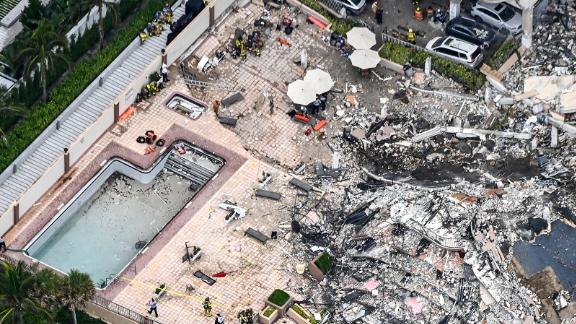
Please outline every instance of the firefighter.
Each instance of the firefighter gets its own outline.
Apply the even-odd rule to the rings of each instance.
[[[139,34],[140,42],[141,46],[148,38],[148,34],[145,28],[144,30],[142,30]]]
[[[204,315],[204,316],[211,317],[212,315],[212,306],[213,306],[211,302],[210,301],[209,297],[206,297],[203,303]]]
[[[417,43],[416,42],[416,33],[410,28],[407,34],[407,41],[413,44]]]

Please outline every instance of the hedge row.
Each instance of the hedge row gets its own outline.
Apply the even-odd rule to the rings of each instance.
[[[314,0],[297,0],[300,2],[314,10],[318,13],[325,17],[332,25],[331,30],[341,35],[345,35],[348,31],[354,27],[359,26],[359,24],[352,20],[348,19],[342,19],[338,18],[333,15],[321,5],[318,1]]]
[[[77,40],[73,37],[69,45],[69,49],[64,53],[71,62],[76,62],[83,57],[90,50],[97,46],[99,39],[98,25],[97,23],[87,30]],[[28,80],[15,91],[13,97],[15,100],[27,106],[31,106],[39,99],[42,93],[42,88],[39,83],[37,76],[34,80]],[[130,14],[139,4],[139,0],[123,0],[116,6],[117,16],[119,22],[127,18]],[[57,60],[48,72],[47,80],[49,85],[56,83],[59,79],[67,70],[67,64],[61,60]],[[18,39],[5,50],[8,56],[12,56],[19,51],[24,41],[25,34],[20,34]],[[114,26],[114,20],[113,15],[109,14],[104,18],[104,24],[105,36]],[[67,30],[73,26],[67,26]]]
[[[460,83],[470,90],[475,91],[482,87],[485,81],[485,76],[478,71],[469,69],[459,64],[424,51],[417,51],[401,44],[391,43],[385,43],[381,48],[379,52],[381,57],[402,65],[408,62],[417,67],[424,67],[426,59],[432,57],[432,68],[446,77],[448,77]]]
[[[501,45],[494,53],[485,63],[490,66],[494,69],[499,69],[510,57],[520,46],[520,40],[515,38],[510,38],[501,44]]]
[[[146,8],[140,10],[134,20],[128,25],[122,28],[110,43],[93,57],[80,61],[74,68],[54,89],[50,94],[50,99],[48,103],[35,105],[28,116],[7,134],[8,146],[4,145],[0,146],[0,170],[5,170],[42,132],[46,127],[62,113],[75,98],[79,96],[82,92],[128,45],[151,19],[156,11],[162,8],[162,0],[150,0]]]

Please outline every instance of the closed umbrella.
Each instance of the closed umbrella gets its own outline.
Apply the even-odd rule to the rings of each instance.
[[[309,83],[302,80],[296,80],[288,85],[288,89],[287,94],[290,99],[296,104],[301,105],[307,105],[316,100],[316,92],[313,86]]]
[[[319,69],[308,70],[303,80],[308,84],[314,87],[316,94],[321,94],[330,91],[335,84],[331,77],[329,73]]]
[[[355,27],[346,33],[347,37],[347,41],[350,45],[356,49],[369,49],[375,45],[376,45],[376,39],[375,34],[365,27]]]
[[[377,66],[381,59],[376,51],[370,50],[355,50],[350,56],[350,58],[352,65],[364,70],[374,68]]]

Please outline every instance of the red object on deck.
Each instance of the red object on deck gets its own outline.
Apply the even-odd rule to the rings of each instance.
[[[302,114],[295,114],[294,117],[297,121],[300,121],[304,123],[308,123],[310,120],[310,118]]]
[[[327,25],[328,24],[326,24],[317,18],[311,15],[308,15],[308,20],[310,21],[321,29],[326,29]]]
[[[278,37],[279,38],[275,39],[283,45],[287,45],[289,47],[293,46],[285,39]]]
[[[222,278],[226,276],[226,273],[224,272],[219,272],[211,275],[213,276],[211,277],[218,278]]]
[[[319,122],[313,127],[314,131],[317,131],[323,128],[327,123],[327,121],[326,120],[322,120]]]

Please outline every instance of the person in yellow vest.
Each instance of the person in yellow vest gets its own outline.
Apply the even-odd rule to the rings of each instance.
[[[211,302],[210,301],[209,297],[206,297],[203,303],[204,314],[205,316],[210,317],[212,316],[212,308],[213,306]]]
[[[410,28],[407,34],[407,41],[413,44],[417,43],[416,42],[416,33]]]

